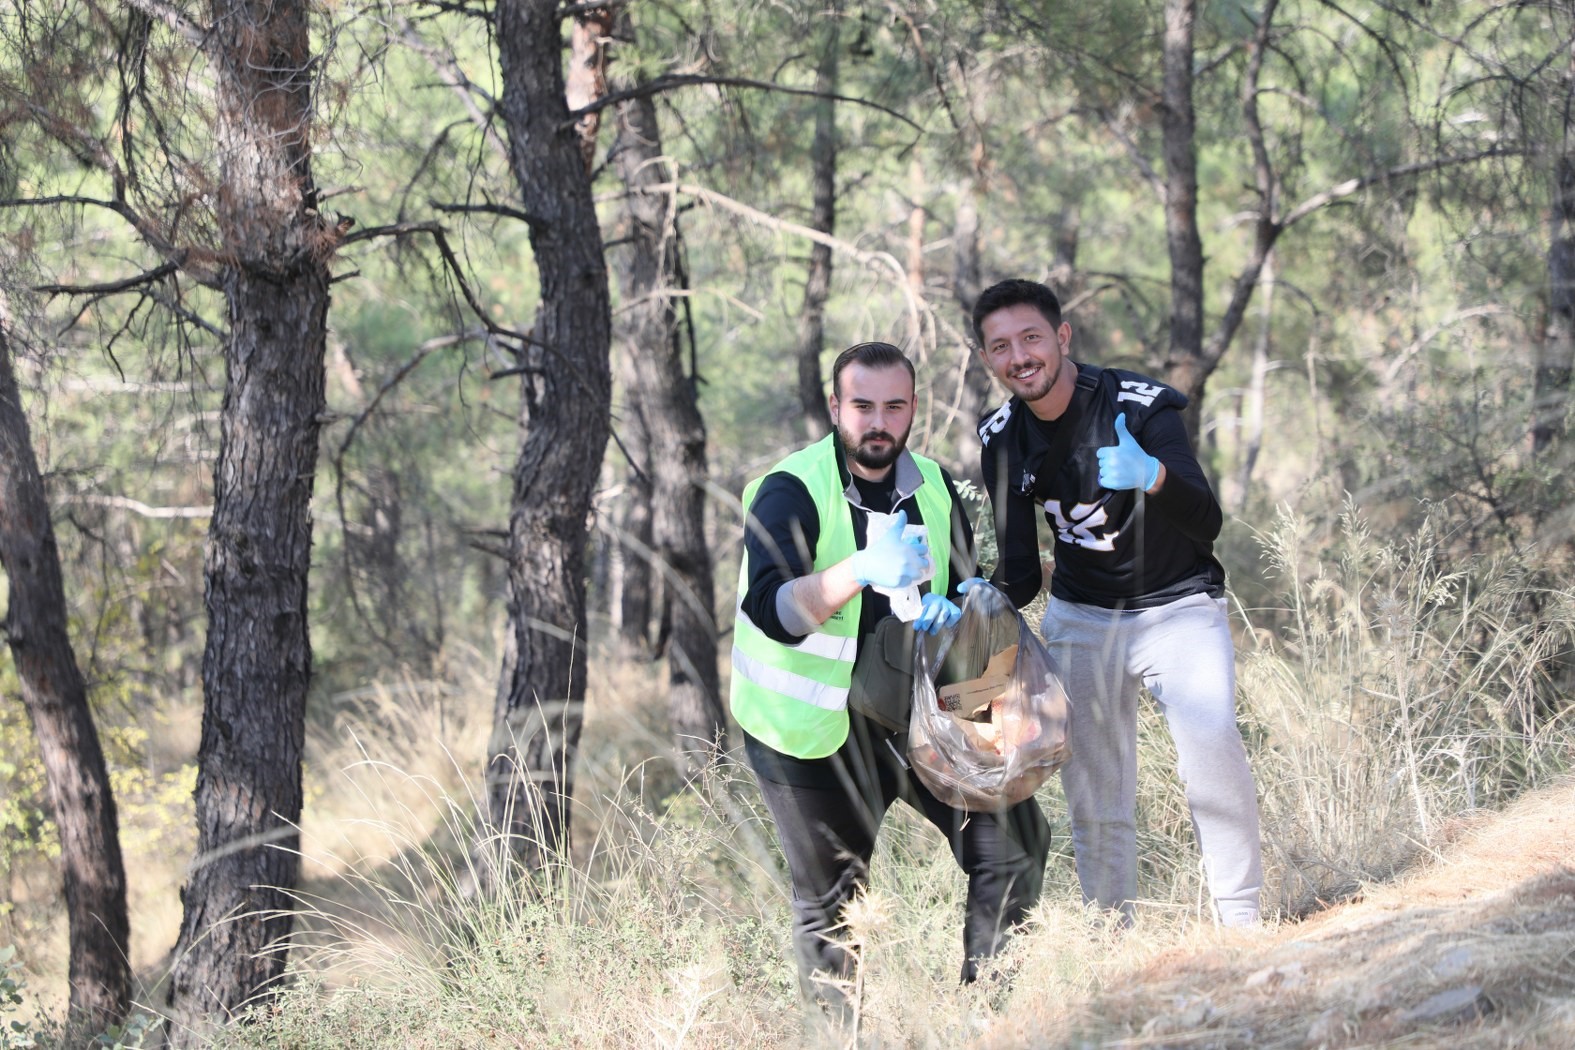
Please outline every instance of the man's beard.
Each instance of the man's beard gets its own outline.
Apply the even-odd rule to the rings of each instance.
[[[892,465],[905,447],[908,436],[907,431],[899,438],[885,431],[867,431],[856,440],[846,431],[839,428],[839,436],[846,455],[866,469],[881,470]],[[871,447],[870,443],[877,439],[884,439],[886,446],[879,448]]]

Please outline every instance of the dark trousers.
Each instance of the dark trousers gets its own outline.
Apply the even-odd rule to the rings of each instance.
[[[962,980],[970,983],[977,976],[977,962],[1000,951],[1009,928],[1021,920],[1040,895],[1051,836],[1048,824],[1033,798],[998,814],[963,812],[938,801],[906,765],[904,736],[890,733],[854,714],[848,740],[837,753],[817,761],[788,758],[749,737],[745,749],[775,826],[789,870],[793,896],[793,942],[801,979],[810,993],[810,975],[818,971],[840,978],[851,976],[852,959],[836,934],[843,906],[867,883],[868,867],[882,818],[898,798],[919,811],[946,836],[956,861],[968,877]]]

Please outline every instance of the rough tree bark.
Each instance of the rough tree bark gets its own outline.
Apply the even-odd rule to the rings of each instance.
[[[1208,374],[1203,360],[1204,256],[1197,220],[1198,193],[1193,96],[1194,28],[1197,0],[1166,0],[1162,51],[1163,83],[1161,100],[1163,153],[1165,165],[1165,218],[1171,274],[1171,306],[1168,353],[1164,366],[1164,379],[1194,401],[1184,414],[1189,432],[1196,442],[1199,416],[1199,400]]]
[[[1272,321],[1276,285],[1274,260],[1272,253],[1263,265],[1263,287],[1259,310],[1260,324],[1254,344],[1251,370],[1248,386],[1244,394],[1244,409],[1239,415],[1241,426],[1239,441],[1241,452],[1235,513],[1242,514],[1247,509],[1255,466],[1261,450],[1264,433],[1264,411],[1272,335]]]
[[[1575,155],[1565,152],[1554,163],[1554,190],[1552,206],[1552,235],[1548,253],[1549,301],[1547,330],[1537,350],[1534,385],[1533,449],[1540,456],[1564,437],[1572,377],[1575,373]]]
[[[276,986],[285,966],[284,940],[293,928],[291,890],[297,879],[304,718],[311,659],[306,612],[312,531],[310,511],[324,401],[326,322],[330,298],[328,260],[338,235],[318,214],[310,166],[313,58],[306,0],[214,0],[205,46],[215,70],[216,144],[221,179],[213,204],[219,229],[218,280],[227,301],[230,334],[225,349],[226,381],[205,572],[208,635],[203,660],[204,706],[195,797],[199,850],[182,895],[185,909],[168,993],[176,1045],[203,1045],[207,1023],[225,1021]]]
[[[47,501],[11,361],[9,322],[0,300],[0,561],[10,582],[8,606],[0,626],[16,667],[23,703],[34,727],[60,843],[60,860],[69,931],[69,1003],[73,1018],[98,1032],[121,1020],[129,1008],[131,983],[126,883],[114,802],[105,761],[90,711],[85,684],[68,635],[66,601],[58,550]]]
[[[811,250],[802,305],[797,326],[797,386],[806,434],[815,439],[830,431],[831,425],[820,361],[824,345],[824,318],[833,268],[831,246],[815,242]],[[837,143],[836,138],[836,102],[831,96],[837,92],[840,33],[840,4],[832,3],[829,10],[823,48],[816,70],[815,89],[819,94],[814,103],[815,118],[810,160],[813,198],[810,228],[828,235],[834,232],[836,208]]]
[[[683,273],[673,197],[650,188],[667,180],[656,108],[649,95],[620,103],[613,160],[624,183],[627,246],[620,253],[619,280],[625,306],[621,334],[638,383],[649,446],[653,514],[653,560],[666,580],[665,630],[670,722],[676,745],[690,769],[705,763],[725,736],[726,720],[720,694],[712,564],[705,536],[706,429],[697,404],[697,378],[685,372],[677,315],[671,289],[683,286]]]
[[[650,470],[651,447],[646,428],[641,392],[633,360],[626,355],[619,363],[620,379],[625,392],[625,410],[619,435],[625,454],[633,457],[612,519],[617,534],[612,557],[614,575],[609,593],[609,609],[625,652],[636,658],[647,657],[658,645],[652,638],[652,616],[660,600],[661,586],[649,566],[653,515]],[[570,53],[565,92],[570,110],[582,109],[606,95],[606,47],[621,9],[621,5],[590,9],[576,15],[570,35]],[[582,116],[575,122],[586,174],[594,174],[596,142],[601,123],[600,108]]]
[[[488,817],[507,849],[531,870],[567,854],[575,753],[581,732],[585,696],[584,571],[588,511],[610,431],[610,307],[601,238],[589,180],[564,95],[562,11],[555,0],[497,0],[494,19],[503,88],[499,109],[508,141],[510,162],[527,215],[541,296],[522,380],[522,445],[513,471],[509,534],[508,636],[497,696],[488,765]],[[496,885],[501,870],[485,865],[484,877]]]
[[[634,658],[648,658],[653,651],[652,618],[659,588],[648,561],[653,539],[652,441],[646,425],[644,395],[633,356],[625,353],[618,363],[620,382],[625,393],[619,431],[621,444],[630,460],[624,476],[622,497],[617,501],[614,523],[618,536],[613,537],[615,578],[609,589],[610,604],[624,652]],[[634,321],[625,315],[625,327]]]

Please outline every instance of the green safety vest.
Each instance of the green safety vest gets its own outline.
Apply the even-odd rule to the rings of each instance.
[[[746,551],[740,568],[732,663],[730,707],[743,730],[777,751],[804,760],[828,756],[842,746],[848,734],[848,693],[857,652],[862,591],[796,645],[784,645],[769,638],[741,610],[748,583],[748,556]],[[851,556],[856,550],[852,517],[832,435],[786,457],[767,473],[787,472],[804,483],[818,511],[820,528],[812,571],[818,572]],[[928,585],[934,593],[945,594],[949,584],[949,555],[951,523],[951,496],[935,461],[910,453],[923,479],[916,493],[920,518],[927,527],[936,576]],[[763,477],[748,483],[742,499],[747,515]]]

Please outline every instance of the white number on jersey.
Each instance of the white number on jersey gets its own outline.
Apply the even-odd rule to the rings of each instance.
[[[1046,504],[1046,508],[1054,518],[1058,536],[1062,541],[1092,550],[1109,552],[1114,550],[1114,540],[1116,533],[1102,534],[1093,531],[1109,522],[1103,505],[1082,503],[1074,505],[1069,512],[1063,512],[1061,501],[1051,501]]]
[[[1145,406],[1150,406],[1156,397],[1163,392],[1163,386],[1132,380],[1126,380],[1119,383],[1122,389],[1117,398],[1117,402],[1136,401]]]
[[[1009,419],[1011,406],[1009,399],[988,419],[982,422],[977,429],[983,444],[988,445],[992,436],[1000,432],[1006,425]]]

